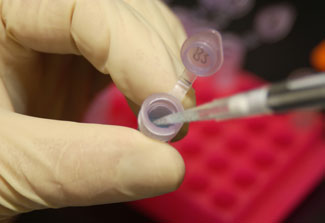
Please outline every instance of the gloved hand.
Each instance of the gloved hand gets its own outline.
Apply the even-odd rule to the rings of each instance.
[[[123,127],[91,124],[84,124],[61,120],[78,120],[92,96],[104,78],[109,78],[99,73],[109,74],[117,86],[132,103],[138,105],[149,95],[158,92],[169,92],[176,82],[177,76],[183,71],[179,55],[180,47],[186,37],[180,23],[170,11],[158,0],[15,0],[0,0],[0,188],[0,219],[4,220],[19,213],[50,207],[81,206],[133,200],[157,195],[175,190],[181,183],[184,173],[184,163],[177,151],[167,144],[153,140],[132,129]],[[194,95],[185,97],[184,107],[194,106]]]

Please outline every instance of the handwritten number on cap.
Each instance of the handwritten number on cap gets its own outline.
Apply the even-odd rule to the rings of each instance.
[[[205,53],[205,52],[202,48],[198,47],[197,47],[195,52],[193,56],[193,59],[198,62],[200,61],[202,64],[206,64],[207,62],[208,57],[209,55]]]

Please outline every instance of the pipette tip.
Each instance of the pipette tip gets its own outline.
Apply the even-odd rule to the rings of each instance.
[[[154,124],[158,126],[167,125],[175,124],[176,123],[180,123],[184,122],[182,115],[179,113],[172,113],[174,114],[170,114],[162,117],[153,121]]]

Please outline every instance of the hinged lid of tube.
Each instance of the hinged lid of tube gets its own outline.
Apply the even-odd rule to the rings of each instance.
[[[183,45],[181,51],[181,55],[182,61],[186,69],[190,72],[195,74],[199,76],[209,76],[215,73],[221,66],[223,62],[223,56],[222,39],[220,34],[218,31],[211,29],[202,29],[186,40]]]

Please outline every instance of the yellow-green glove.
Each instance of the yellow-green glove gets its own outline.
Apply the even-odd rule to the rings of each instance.
[[[182,181],[184,173],[184,163],[178,152],[167,144],[150,139],[135,130],[124,127],[77,123],[84,111],[95,92],[109,78],[100,73],[108,74],[123,93],[133,104],[138,105],[150,94],[171,90],[183,68],[179,56],[180,47],[186,37],[179,22],[166,6],[157,0],[0,0],[0,220],[5,220],[17,214],[37,209],[90,205],[133,200],[157,195],[175,190]],[[187,96],[183,102],[185,107],[194,106],[194,96]]]

